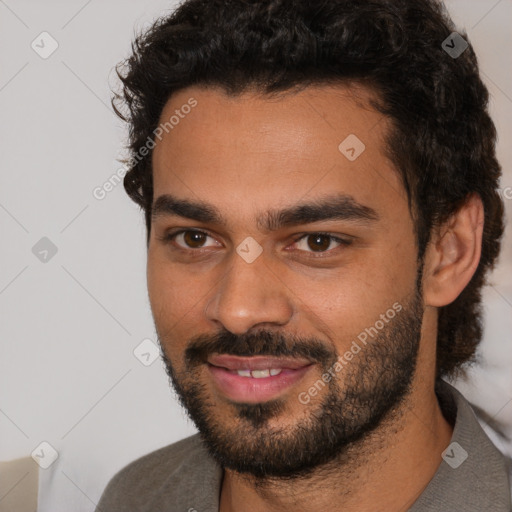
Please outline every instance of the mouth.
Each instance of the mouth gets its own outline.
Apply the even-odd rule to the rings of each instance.
[[[306,359],[259,356],[249,357],[240,357],[228,355],[215,355],[208,358],[208,365],[209,373],[217,389],[226,397],[236,402],[255,403],[269,400],[280,395],[297,383],[312,369],[314,363]]]

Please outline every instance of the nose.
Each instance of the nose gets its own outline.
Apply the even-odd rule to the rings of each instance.
[[[231,332],[240,335],[255,327],[261,328],[278,325],[282,326],[287,324],[293,316],[294,308],[289,296],[289,291],[276,272],[271,269],[266,262],[264,252],[252,263],[247,262],[236,253],[232,257],[232,264],[217,286],[213,290],[213,296],[209,298],[205,311],[208,320],[218,323]]]

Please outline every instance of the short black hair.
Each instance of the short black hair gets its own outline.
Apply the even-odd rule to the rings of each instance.
[[[357,83],[377,91],[379,99],[371,105],[390,119],[392,127],[385,141],[387,154],[399,173],[408,196],[418,242],[418,259],[422,259],[433,229],[452,216],[474,192],[482,199],[485,213],[481,260],[472,279],[454,302],[439,309],[437,343],[437,377],[454,375],[468,363],[474,362],[476,349],[482,335],[481,291],[487,272],[495,265],[503,232],[503,203],[498,191],[501,169],[495,155],[496,129],[488,113],[488,92],[479,75],[477,58],[465,32],[458,33],[444,5],[438,0],[188,0],[171,13],[157,19],[146,32],[137,36],[132,44],[132,55],[115,68],[122,83],[122,91],[113,95],[112,104],[117,114],[129,124],[129,161],[124,183],[125,191],[145,212],[148,244],[150,235],[153,188],[151,154],[141,159],[138,150],[145,145],[157,127],[162,110],[171,95],[190,86],[218,86],[232,96],[251,89],[267,95],[312,85]],[[468,47],[459,55],[450,54],[445,48],[463,48]]]

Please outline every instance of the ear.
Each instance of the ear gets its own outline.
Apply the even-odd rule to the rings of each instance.
[[[484,210],[482,201],[478,194],[472,194],[460,209],[443,224],[432,233],[432,238],[425,252],[425,260],[423,286],[424,301],[426,306],[440,307],[448,305],[456,299],[469,282],[477,269],[480,260],[484,218]]]

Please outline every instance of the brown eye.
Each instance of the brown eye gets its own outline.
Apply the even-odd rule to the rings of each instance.
[[[202,247],[206,240],[207,236],[206,234],[198,231],[184,231],[183,234],[183,239],[186,245],[191,248],[198,248]]]
[[[308,235],[307,237],[308,243],[308,247],[312,249],[312,250],[316,252],[318,251],[322,252],[328,249],[331,243],[331,237],[326,235],[318,234],[313,235]]]
[[[296,240],[295,244],[300,251],[311,254],[320,254],[333,252],[341,246],[349,246],[353,241],[349,239],[344,239],[325,233],[310,233],[302,235],[299,239]],[[338,245],[333,248],[330,248],[333,242]]]
[[[182,230],[172,233],[165,234],[161,239],[165,244],[172,242],[180,248],[184,250],[189,250],[191,251],[217,245],[214,238],[204,231],[186,229],[188,230]],[[210,239],[215,243],[208,245],[207,244],[208,239]]]

